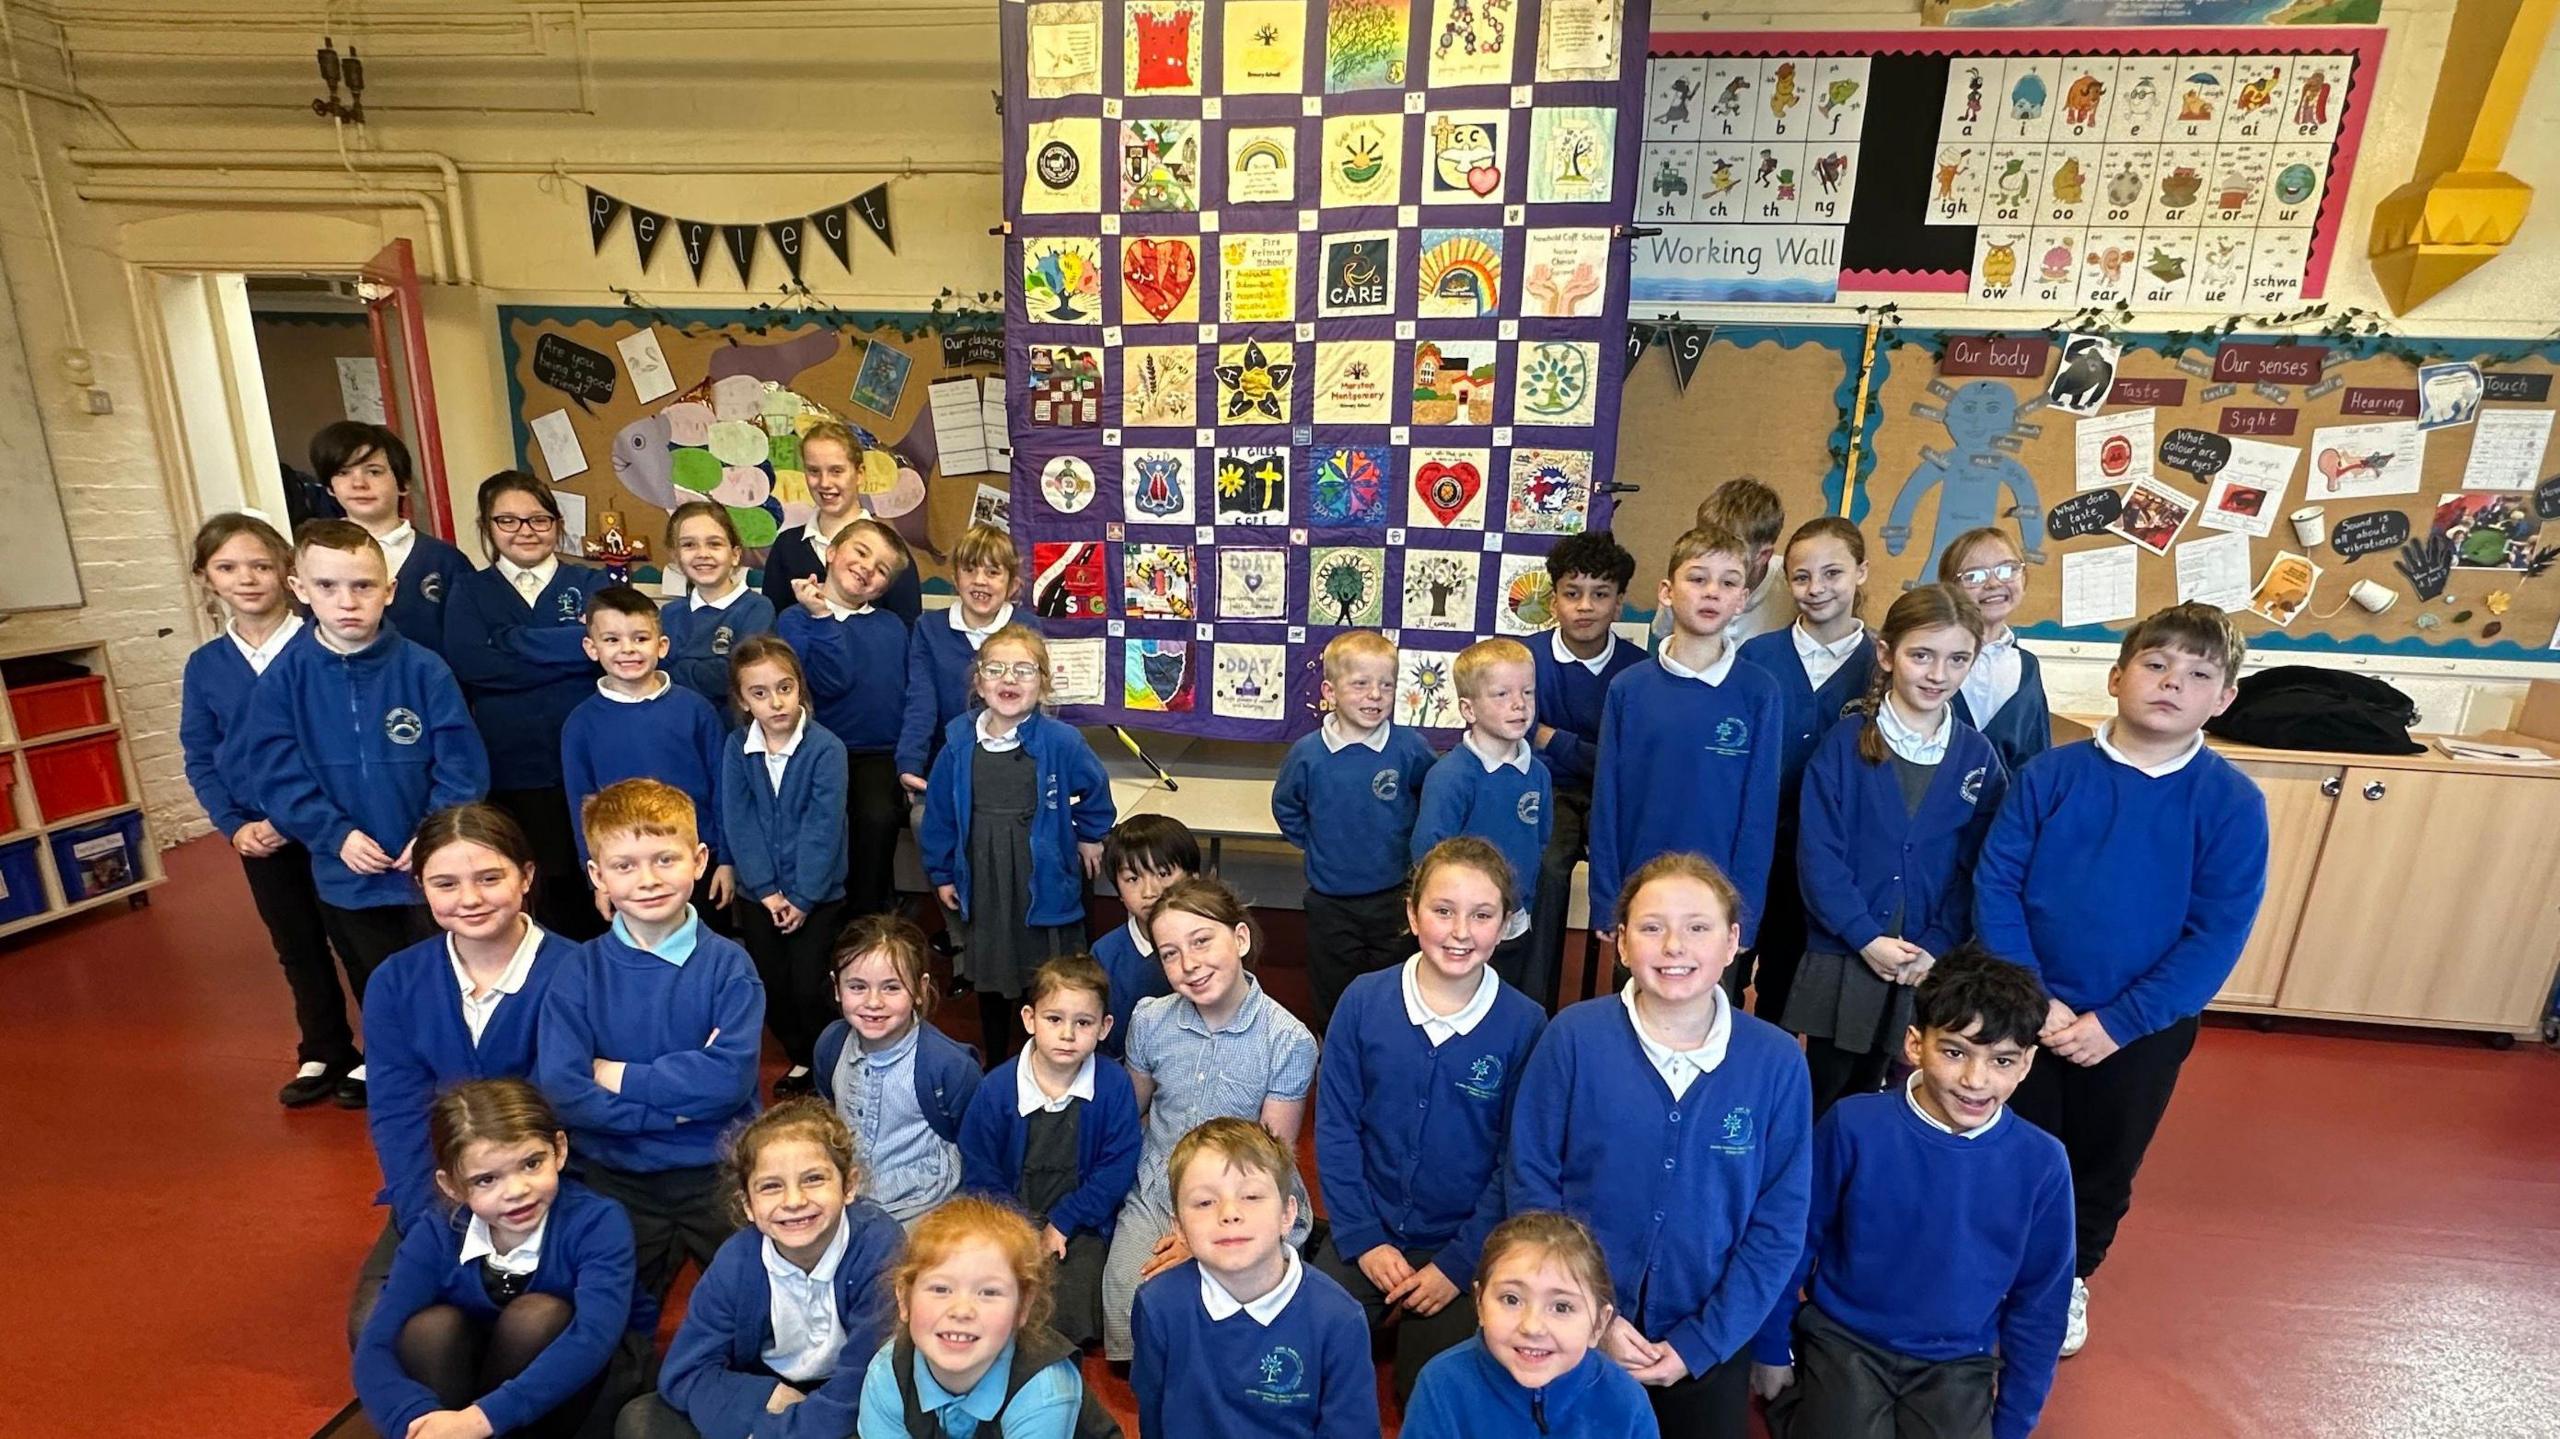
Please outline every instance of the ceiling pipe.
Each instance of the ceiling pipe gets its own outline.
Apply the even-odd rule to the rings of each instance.
[[[349,167],[330,152],[291,150],[109,150],[81,147],[65,152],[72,164],[91,169],[146,169],[216,172],[232,170],[308,171],[339,174]],[[456,275],[464,283],[475,282],[476,259],[463,204],[460,169],[451,158],[431,150],[358,152],[347,159],[358,172],[433,170],[439,177]]]
[[[451,274],[463,284],[476,284],[475,277],[448,270],[443,206],[427,192],[354,187],[248,188],[205,186],[169,186],[143,183],[123,184],[90,182],[78,185],[75,192],[85,201],[172,206],[186,208],[272,206],[312,210],[355,208],[389,209],[416,208],[426,216],[430,266],[440,276]]]

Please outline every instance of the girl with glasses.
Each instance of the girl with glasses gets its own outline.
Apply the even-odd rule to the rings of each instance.
[[[1954,704],[1955,714],[1990,740],[2011,775],[2030,758],[2052,747],[2051,717],[2037,659],[2020,645],[2008,621],[2024,596],[2028,565],[2014,537],[1997,526],[1967,531],[1952,541],[1941,557],[1938,579],[1961,590],[1976,606],[1985,625],[1982,646]]]

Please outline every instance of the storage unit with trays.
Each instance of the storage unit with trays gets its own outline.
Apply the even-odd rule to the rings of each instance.
[[[57,644],[0,650],[0,821],[9,827],[0,836],[0,937],[67,915],[121,901],[139,907],[165,875],[142,812],[141,795],[104,644]]]

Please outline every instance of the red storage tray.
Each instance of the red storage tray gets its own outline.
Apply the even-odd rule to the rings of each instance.
[[[100,725],[108,721],[103,677],[93,675],[58,681],[9,686],[7,696],[20,740]]]
[[[0,834],[12,833],[20,828],[14,806],[14,790],[17,784],[17,764],[15,755],[0,755]]]
[[[50,824],[73,815],[125,804],[128,798],[118,754],[119,737],[111,733],[85,739],[35,747],[23,751],[43,822]]]

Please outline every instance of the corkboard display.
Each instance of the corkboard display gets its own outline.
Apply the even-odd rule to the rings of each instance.
[[[2118,336],[2123,346],[2106,399],[2086,421],[2049,400],[2070,337],[1904,332],[1882,343],[1867,376],[1874,432],[1847,512],[1870,537],[1873,593],[1890,595],[1932,574],[1935,547],[1965,528],[1988,521],[2027,538],[2033,564],[2016,623],[2031,638],[2113,642],[2129,619],[2064,623],[2064,572],[2074,554],[2117,551],[2131,556],[2130,614],[2145,614],[2180,600],[2180,560],[2196,542],[2243,536],[2248,594],[2226,602],[2255,646],[2271,649],[2513,660],[2560,659],[2550,647],[2560,615],[2560,460],[2544,452],[2560,345],[2534,342]],[[2269,594],[2256,594],[2284,553],[2319,567],[2306,600],[2280,571]],[[2291,517],[2317,511],[2321,542],[2304,544]],[[2227,441],[2290,448],[2292,455],[2241,445],[2241,467],[2229,468]],[[2123,573],[2122,556],[2085,563],[2078,574]],[[2361,581],[2363,599],[2391,602],[2376,613],[2349,599]],[[2482,378],[2469,390],[2460,363],[2477,363]],[[1809,487],[1786,490],[1792,520]],[[1758,424],[1757,403],[1733,406]],[[2135,497],[2144,476],[2159,493]],[[2188,583],[2206,579],[2197,560]]]

